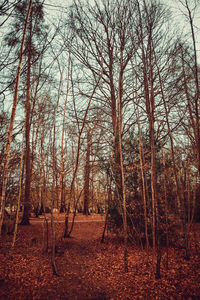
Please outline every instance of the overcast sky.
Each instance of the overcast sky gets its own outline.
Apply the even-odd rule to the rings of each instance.
[[[188,40],[191,36],[191,35],[189,23],[186,16],[184,16],[184,13],[187,13],[186,9],[181,5],[180,1],[184,2],[184,0],[160,0],[165,4],[170,7],[173,13],[173,20],[183,33],[187,33],[188,31]],[[59,16],[64,13],[64,8],[65,8],[71,4],[73,0],[56,0],[56,4],[54,0],[45,0],[45,8],[48,13],[47,17],[51,23],[52,20],[53,22],[52,15],[55,16],[54,21],[56,21],[58,16]],[[199,8],[195,10],[194,19],[195,30],[196,36],[196,42],[198,51],[198,55],[200,58],[200,2],[198,7]],[[194,1],[189,1],[189,3],[193,2]]]

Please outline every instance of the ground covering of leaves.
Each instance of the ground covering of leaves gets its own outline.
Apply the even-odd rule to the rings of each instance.
[[[55,217],[56,241],[56,260],[59,276],[53,275],[51,267],[51,259],[50,248],[47,254],[43,252],[44,244],[45,228],[43,220],[31,218],[31,226],[19,226],[19,232],[15,248],[10,250],[12,236],[3,236],[0,241],[0,299],[70,299],[86,300],[121,299],[200,299],[200,228],[198,223],[195,230],[196,242],[193,246],[193,237],[189,240],[192,248],[191,258],[188,262],[184,258],[184,253],[182,247],[170,248],[168,269],[166,269],[166,256],[165,249],[162,249],[161,278],[156,280],[154,275],[155,271],[155,266],[152,261],[152,252],[148,254],[138,246],[129,244],[128,249],[128,257],[129,269],[128,273],[124,273],[123,254],[123,244],[109,235],[105,239],[105,243],[100,243],[102,233],[104,225],[104,217],[99,215],[85,216],[78,215],[71,238],[63,239],[64,215]]]

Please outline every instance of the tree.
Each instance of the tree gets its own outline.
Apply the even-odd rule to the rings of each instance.
[[[71,13],[69,22],[71,29],[75,33],[75,38],[70,46],[74,54],[84,67],[89,69],[91,76],[96,76],[97,68],[100,63],[100,56],[103,55],[103,64],[104,68],[102,85],[100,91],[103,100],[102,104],[106,106],[106,114],[109,115],[112,125],[112,133],[114,142],[113,149],[114,159],[117,167],[115,168],[116,180],[116,185],[118,192],[116,190],[116,196],[121,194],[120,189],[120,170],[118,142],[118,123],[117,119],[119,115],[121,115],[124,108],[125,99],[121,99],[121,105],[120,110],[117,114],[117,107],[118,87],[122,90],[127,88],[124,85],[123,76],[131,57],[133,50],[137,45],[133,45],[132,40],[133,37],[132,32],[132,14],[134,7],[133,1],[127,8],[126,1],[120,2],[116,1],[110,7],[108,1],[102,1],[102,5],[96,2],[94,6],[88,4],[84,6],[81,1],[74,1],[73,12]],[[80,52],[80,44],[82,44],[82,48]],[[102,51],[100,46],[103,42]],[[91,79],[88,76],[88,83]],[[115,58],[115,53],[119,54]],[[83,53],[87,54],[84,56],[81,54]],[[98,96],[98,100],[100,100],[100,96]]]
[[[160,249],[160,216],[162,204],[158,192],[160,188],[158,182],[160,160],[158,156],[159,143],[158,142],[158,136],[165,134],[165,130],[166,120],[163,115],[163,106],[160,95],[163,95],[162,85],[160,81],[161,69],[162,71],[162,76],[165,78],[166,82],[170,81],[173,74],[169,72],[168,63],[170,60],[170,55],[167,46],[167,40],[168,42],[168,46],[174,42],[169,35],[164,26],[168,21],[169,12],[163,7],[159,1],[137,1],[138,20],[139,24],[137,31],[138,38],[141,42],[139,46],[138,56],[140,57],[140,63],[137,70],[142,92],[139,87],[138,93],[141,92],[141,97],[144,101],[145,111],[147,117],[146,126],[148,125],[149,138],[151,159],[150,164],[150,190],[152,211],[152,234],[154,254],[157,258],[156,265],[156,270],[155,274],[156,278],[160,278],[161,247]]]
[[[78,134],[77,149],[75,161],[75,166],[70,186],[70,199],[72,198],[73,188],[74,190],[74,185],[76,177],[78,170],[79,165],[79,161],[81,146],[81,139],[83,131],[85,127],[89,109],[94,95],[97,89],[102,78],[103,70],[103,68],[100,69],[97,79],[96,77],[95,79],[94,86],[86,108],[84,114],[81,127]],[[67,212],[66,210],[65,224],[65,228],[64,237],[69,237],[68,227],[68,223],[70,208],[70,201],[68,204]],[[71,234],[71,229],[70,232]]]
[[[13,128],[16,109],[18,97],[18,91],[20,76],[21,67],[23,58],[23,51],[25,40],[28,24],[29,17],[31,12],[32,2],[30,0],[25,20],[23,34],[20,47],[19,60],[19,62],[16,77],[16,81],[14,94],[13,101],[12,111],[9,128],[8,139],[4,156],[3,170],[2,181],[2,187],[0,203],[1,207],[0,208],[0,233],[1,235],[1,231],[4,215],[5,200],[6,186],[8,170],[9,157],[10,153],[10,148]]]
[[[39,46],[41,39],[45,37],[46,31],[46,27],[42,27],[43,21],[44,23],[43,4],[38,0],[34,4],[30,13],[30,18],[28,19],[27,30],[27,34],[24,45],[25,45],[24,53],[26,58],[25,77],[25,83],[26,89],[25,93],[26,97],[25,106],[25,195],[23,217],[21,223],[24,225],[29,224],[29,216],[31,207],[30,200],[31,172],[31,164],[30,141],[31,119],[32,108],[31,105],[31,101],[35,101],[31,92],[31,68],[36,65],[36,63],[41,54],[42,47]],[[27,5],[27,0],[24,0],[15,4],[16,17],[11,25],[12,25],[12,29],[5,38],[8,46],[16,47],[19,42],[19,35],[21,31],[21,23],[25,18],[24,12]]]
[[[83,67],[88,83],[93,82],[93,78],[97,76],[102,56],[103,67],[103,71],[101,83],[98,88],[98,92],[96,99],[102,107],[102,110],[111,125],[110,129],[111,133],[113,161],[113,166],[115,193],[114,205],[120,210],[123,202],[123,213],[125,241],[126,239],[126,208],[125,191],[123,171],[123,163],[121,149],[121,140],[123,132],[123,110],[130,99],[128,95],[130,90],[129,85],[124,79],[128,77],[129,63],[134,51],[137,47],[137,40],[135,40],[133,33],[133,25],[135,2],[130,0],[128,4],[126,0],[120,1],[117,0],[112,3],[106,0],[99,3],[96,0],[93,6],[88,2],[85,6],[82,1],[75,0],[72,7],[68,23],[74,37],[73,42],[67,41],[73,54],[79,61]],[[88,95],[89,91],[83,91],[84,95]]]
[[[70,66],[70,54],[69,52],[68,64],[67,79],[66,94],[64,106],[63,119],[62,128],[61,147],[61,153],[60,172],[60,182],[59,199],[61,204],[60,211],[60,212],[64,212],[66,208],[65,206],[64,191],[64,155],[63,151],[64,141],[65,125],[66,111],[68,99],[69,87]]]
[[[195,90],[194,93],[192,101],[194,101],[194,110],[193,117],[190,112],[190,115],[192,118],[193,127],[196,146],[195,152],[196,152],[198,163],[198,167],[199,173],[200,175],[200,131],[199,110],[200,93],[199,76],[199,68],[197,56],[197,51],[195,34],[194,15],[195,11],[199,5],[198,1],[192,1],[188,2],[188,0],[181,1],[179,0],[179,1],[186,10],[186,16],[188,20],[190,26],[192,43],[193,49],[193,55],[194,59],[193,66],[194,74],[193,72]],[[185,82],[186,94],[188,101],[188,97],[187,82]],[[191,107],[189,104],[189,108]],[[185,79],[185,74],[184,77]]]
[[[176,186],[177,197],[180,204],[181,213],[181,217],[183,224],[184,235],[185,243],[186,259],[189,259],[190,255],[189,254],[188,243],[188,239],[186,227],[186,222],[184,206],[183,200],[181,192],[180,181],[179,182],[177,171],[175,158],[174,143],[171,129],[169,121],[169,112],[167,108],[165,97],[163,90],[163,83],[160,72],[159,68],[158,67],[158,72],[161,90],[164,107],[166,116],[166,120],[170,142],[172,158],[173,168],[175,178]]]

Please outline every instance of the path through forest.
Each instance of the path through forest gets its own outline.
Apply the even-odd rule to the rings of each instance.
[[[130,245],[128,250],[129,272],[125,274],[123,270],[123,244],[108,236],[103,244],[100,242],[104,224],[104,217],[99,215],[85,216],[78,215],[76,221],[72,237],[67,239],[62,238],[63,228],[63,220],[64,216],[55,217],[56,239],[56,260],[59,276],[53,275],[51,269],[50,248],[48,254],[43,252],[44,246],[44,237],[45,227],[43,222],[35,219],[31,219],[32,226],[19,226],[19,233],[15,250],[9,251],[10,247],[12,236],[4,236],[0,243],[0,299],[61,299],[95,300],[112,299],[200,299],[200,264],[199,253],[194,250],[190,261],[185,261],[183,253],[181,249],[170,249],[169,264],[169,270],[167,270],[165,265],[166,257],[165,249],[162,250],[163,256],[162,261],[161,272],[162,276],[160,280],[155,280],[151,254],[148,256],[145,251],[134,245]],[[200,250],[199,237],[198,237],[197,250]]]

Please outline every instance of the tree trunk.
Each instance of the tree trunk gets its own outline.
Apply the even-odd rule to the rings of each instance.
[[[118,95],[117,100],[118,108],[117,131],[116,133],[118,142],[117,157],[117,161],[118,159],[118,154],[119,156],[120,170],[119,174],[120,178],[120,187],[119,185],[118,190],[120,197],[120,202],[122,199],[123,217],[123,224],[124,244],[124,269],[125,273],[128,272],[128,268],[127,247],[128,238],[127,227],[127,219],[126,198],[125,186],[124,171],[123,161],[122,150],[122,112],[123,84],[123,52],[121,49],[120,66],[120,70],[118,86]]]
[[[54,215],[53,214],[55,199],[55,195],[57,195],[56,186],[56,153],[55,149],[56,129],[56,117],[59,101],[59,96],[57,102],[57,103],[54,114],[54,120],[53,135],[52,154],[53,167],[52,170],[53,176],[51,190],[51,237],[52,245],[51,250],[52,248],[51,255],[51,260],[52,270],[54,275],[58,275],[56,263],[55,258],[55,241],[56,243],[55,236]]]
[[[15,245],[17,234],[18,225],[19,221],[19,216],[20,206],[22,190],[23,176],[23,164],[24,148],[24,133],[23,135],[22,146],[22,150],[20,162],[20,172],[19,185],[19,189],[17,203],[17,208],[15,221],[15,225],[14,230],[13,239],[11,247],[13,248]]]
[[[66,94],[64,108],[63,119],[62,130],[61,147],[61,155],[60,172],[60,176],[59,193],[59,201],[61,205],[60,208],[60,212],[64,212],[66,209],[65,205],[64,190],[64,183],[63,185],[64,177],[64,158],[63,147],[64,141],[65,125],[66,109],[68,100],[69,84],[70,66],[70,54],[69,52],[68,63],[67,80]]]
[[[89,210],[90,186],[90,156],[91,140],[91,136],[90,129],[88,129],[87,138],[87,143],[86,156],[85,163],[84,186],[84,214],[87,215],[89,214]]]
[[[30,86],[31,66],[31,49],[29,49],[28,54],[27,78],[26,83],[26,104],[25,111],[26,109],[25,124],[25,175],[25,192],[24,205],[24,209],[22,219],[20,224],[23,225],[30,225],[29,219],[30,217],[31,208],[30,197],[31,175],[31,169],[30,148]],[[29,34],[31,35],[31,31]],[[31,44],[31,42],[28,43]]]
[[[200,94],[199,75],[199,67],[197,57],[196,41],[195,37],[194,26],[193,22],[192,13],[190,9],[188,4],[188,0],[185,0],[185,2],[188,13],[189,20],[191,31],[193,45],[194,55],[194,77],[195,81],[196,93],[194,100],[195,106],[196,128],[196,147],[198,163],[198,168],[199,174],[200,176],[200,131],[199,108]]]
[[[82,189],[79,194],[76,200],[74,210],[72,221],[71,227],[69,231],[68,232],[68,236],[70,236],[73,230],[74,225],[75,221],[75,218],[77,210],[78,203],[82,193],[83,189]],[[68,226],[68,220],[67,222],[67,228]]]
[[[143,154],[143,148],[141,136],[140,122],[139,117],[139,113],[138,116],[138,122],[139,140],[139,149],[140,163],[140,167],[142,182],[142,196],[143,198],[144,214],[145,231],[146,247],[148,252],[149,244],[148,229],[147,212],[147,205],[146,192],[147,194],[145,183],[144,167]]]
[[[54,192],[56,191],[52,191],[52,195],[51,208],[51,232],[52,244],[51,261],[52,268],[53,274],[58,276],[58,274],[55,258],[55,245],[56,241],[55,236],[55,232],[54,219],[53,215],[54,199]]]
[[[163,173],[163,182],[164,194],[165,208],[165,212],[166,228],[166,269],[168,269],[168,265],[169,249],[169,227],[168,223],[169,223],[168,217],[168,213],[167,196],[167,189],[166,182],[167,182],[166,178],[167,178],[166,174],[166,170],[165,155],[163,150],[163,146],[161,144],[162,154],[162,162],[164,170]]]
[[[18,98],[18,90],[20,78],[20,74],[23,57],[24,53],[23,52],[25,37],[26,35],[28,22],[31,10],[32,4],[32,0],[30,0],[29,5],[27,12],[26,17],[23,34],[20,49],[19,60],[17,72],[16,76],[16,80],[14,93],[12,110],[9,128],[8,139],[7,141],[3,164],[2,185],[2,189],[0,203],[0,236],[3,222],[4,215],[5,201],[6,187],[8,172],[8,166],[9,162],[10,150],[13,129],[16,110]]]

